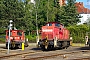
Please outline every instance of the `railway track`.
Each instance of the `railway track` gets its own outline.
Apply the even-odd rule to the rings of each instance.
[[[54,58],[59,57],[61,57],[65,55],[71,55],[76,54],[76,55],[80,53],[90,53],[90,51],[88,50],[78,50],[80,51],[76,50],[78,51],[74,50],[70,50],[72,51],[67,50],[63,50],[49,51],[44,52],[42,51],[41,53],[41,50],[37,51],[32,51],[28,50],[30,51],[22,51],[22,53],[18,53],[12,54],[1,56],[0,57],[1,60],[3,59],[3,60],[7,59],[5,60],[11,60],[9,59],[13,60],[15,59],[13,58],[17,58],[17,60],[38,60],[42,59],[41,60]],[[89,56],[85,57],[86,58],[82,57],[73,59],[70,60],[90,60]],[[2,49],[1,51],[3,51]],[[12,57],[13,59],[11,59]],[[53,52],[55,53],[52,53]],[[58,54],[58,52],[59,52],[59,53]],[[19,59],[19,58],[20,58],[21,59]]]
[[[0,50],[0,53],[6,53],[7,50]]]
[[[22,52],[24,53],[20,53],[12,54],[8,55],[0,56],[0,59],[9,58],[17,56],[27,54],[34,53],[36,52]]]
[[[8,59],[8,58],[12,58],[17,56],[21,56],[22,58],[20,60],[40,60],[41,59],[53,58],[58,56],[63,56],[67,54],[78,54],[78,53],[84,52],[85,53],[85,52],[90,52],[89,50],[85,50],[85,51],[72,51],[73,52],[59,53],[59,54],[52,54],[50,55],[48,54],[49,55],[43,56],[42,55],[38,57],[27,58],[27,55],[29,57],[29,56],[32,56],[33,54],[36,54],[36,55],[42,52],[24,52],[25,53],[11,54],[11,55],[0,56],[0,59]],[[76,58],[76,59],[71,59],[71,60],[83,60],[83,59],[85,60],[86,59],[88,60],[90,59],[90,57],[86,57],[86,58]],[[42,53],[42,54],[44,54]],[[23,56],[23,57],[22,56]]]
[[[87,58],[82,58],[70,59],[73,60],[90,60],[90,57],[85,57]]]
[[[41,60],[49,58],[53,58],[57,56],[62,56],[63,55],[64,56],[66,54],[74,54],[74,53],[78,54],[78,53],[82,52],[86,53],[84,52],[90,52],[89,50],[85,50],[87,51],[76,51],[64,53],[59,54],[55,54],[51,55],[43,56],[31,58],[25,58],[21,60],[38,60],[43,59]],[[90,57],[86,57],[88,58],[82,58],[70,59],[73,60],[79,60],[86,59],[90,59]],[[28,55],[27,54],[27,56],[28,56]]]

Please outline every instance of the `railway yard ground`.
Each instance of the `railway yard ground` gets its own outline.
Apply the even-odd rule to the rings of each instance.
[[[10,49],[9,52],[11,53],[7,54],[7,51],[9,51],[5,48],[5,44],[0,44],[0,60],[90,60],[90,47],[86,46],[83,44],[79,44],[73,43],[72,46],[71,46],[66,49],[54,49],[51,51],[43,51],[39,48],[37,48],[35,43],[29,43],[29,47],[25,47],[25,50],[19,49]]]

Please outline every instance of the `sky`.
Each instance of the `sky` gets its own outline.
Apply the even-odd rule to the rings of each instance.
[[[83,2],[85,8],[89,8],[90,10],[90,0],[76,0],[76,2]],[[88,2],[87,3],[87,1],[88,1]]]

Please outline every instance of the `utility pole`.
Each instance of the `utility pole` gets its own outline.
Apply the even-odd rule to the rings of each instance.
[[[9,27],[9,31],[8,42],[8,49],[7,54],[9,54],[10,42],[10,32],[12,25],[11,23],[14,21],[10,20],[9,23],[10,21]]]

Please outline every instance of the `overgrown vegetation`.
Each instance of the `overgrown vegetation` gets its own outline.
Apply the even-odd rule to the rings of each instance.
[[[76,43],[85,43],[85,40],[86,32],[90,31],[89,30],[88,26],[85,24],[83,25],[76,25],[68,27],[66,28],[68,28],[70,32],[70,36],[73,38],[73,42]]]
[[[26,40],[28,37],[28,41],[31,43],[35,43],[36,41],[36,35],[26,35]]]
[[[71,35],[73,38],[73,42],[83,43],[84,42],[84,38],[87,31],[89,31],[88,27],[86,26],[88,25],[75,25],[79,22],[80,22],[79,18],[80,18],[79,14],[77,12],[75,5],[76,0],[66,0],[67,2],[67,4],[63,6],[60,6],[59,4],[59,0],[35,0],[35,2],[31,3],[31,0],[0,0],[0,33],[4,33],[5,36],[5,30],[8,29],[9,21],[9,20],[13,20],[13,27],[17,27],[15,28],[23,30],[26,32],[26,38],[27,38],[31,41],[35,41],[36,39],[36,34],[31,34],[32,30],[36,30],[36,27],[37,25],[39,30],[41,27],[42,26],[46,23],[49,22],[59,22],[63,23],[65,27],[67,27],[70,31]]]
[[[35,2],[36,3],[32,3],[31,0],[0,0],[0,25],[1,23],[0,28],[6,28],[7,30],[9,23],[10,22],[8,21],[13,20],[13,27],[16,27],[17,29],[21,29],[25,31],[26,32],[30,31],[31,32],[32,30],[36,30],[36,26],[38,26],[39,30],[45,23],[49,22],[53,22],[51,21],[56,22],[60,22],[64,24],[66,26],[73,25],[77,24],[80,20],[79,19],[79,15],[76,10],[75,4],[75,0],[67,0],[67,4],[63,6],[60,6],[59,1],[60,0],[34,0]],[[36,23],[37,21],[37,25]]]

